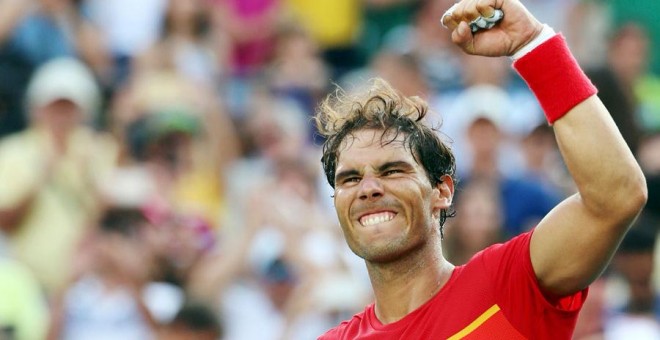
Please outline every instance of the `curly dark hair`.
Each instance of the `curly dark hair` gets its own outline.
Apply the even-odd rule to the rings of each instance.
[[[365,129],[382,130],[381,144],[386,145],[396,140],[401,133],[404,137],[404,145],[411,151],[414,158],[424,169],[431,184],[435,186],[443,181],[442,177],[448,175],[457,183],[455,158],[449,146],[442,141],[436,130],[426,125],[423,119],[428,111],[428,104],[419,97],[406,97],[392,87],[384,79],[376,78],[369,82],[369,88],[356,94],[348,94],[340,88],[325,98],[318,108],[315,118],[318,131],[325,139],[323,147],[322,163],[328,183],[335,188],[335,174],[340,147],[347,136],[351,136],[356,131]],[[447,218],[455,215],[453,208],[442,210],[440,217],[441,232]]]

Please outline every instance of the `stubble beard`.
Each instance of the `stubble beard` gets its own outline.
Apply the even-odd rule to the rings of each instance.
[[[359,257],[365,260],[366,264],[380,265],[384,265],[398,262],[407,258],[412,254],[420,250],[424,245],[424,241],[422,238],[416,239],[412,239],[410,235],[404,234],[396,238],[385,244],[380,244],[376,245],[372,244],[361,244],[350,247],[353,252]]]

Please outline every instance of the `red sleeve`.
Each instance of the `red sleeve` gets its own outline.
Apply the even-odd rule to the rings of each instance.
[[[530,241],[533,231],[522,234],[505,243],[492,246],[483,251],[479,256],[485,271],[494,284],[492,292],[496,301],[505,315],[513,324],[525,329],[518,329],[524,334],[530,336],[536,334],[557,334],[558,328],[566,327],[565,332],[571,333],[580,310],[586,298],[588,289],[551,301],[546,298],[541,289],[532,267],[530,252]],[[541,318],[545,321],[539,324],[529,318]],[[538,327],[548,327],[544,330]]]

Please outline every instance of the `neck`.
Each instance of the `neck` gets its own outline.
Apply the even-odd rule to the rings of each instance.
[[[448,280],[454,267],[442,255],[441,247],[439,240],[436,245],[431,245],[403,259],[393,262],[384,264],[367,262],[367,267],[375,295],[376,300],[375,313],[379,320],[385,325],[399,320],[431,299]]]

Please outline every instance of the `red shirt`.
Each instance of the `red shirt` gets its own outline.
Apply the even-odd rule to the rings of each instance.
[[[552,302],[545,298],[540,289],[531,264],[529,245],[532,232],[527,232],[503,244],[494,245],[476,254],[467,264],[455,268],[449,280],[435,296],[399,321],[384,325],[375,317],[374,304],[368,305],[366,309],[323,335],[318,339],[379,339],[508,339],[570,339],[580,310],[587,295],[587,289]]]

